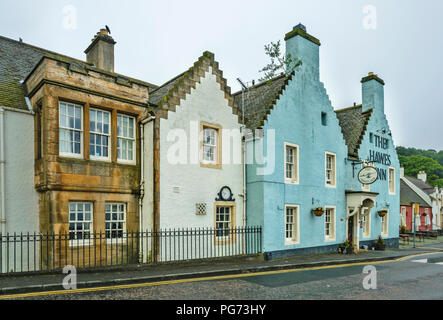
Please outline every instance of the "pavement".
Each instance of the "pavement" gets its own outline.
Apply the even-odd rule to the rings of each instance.
[[[396,249],[388,249],[384,251],[372,251],[360,252],[356,254],[346,255],[336,253],[303,255],[298,255],[280,259],[265,261],[262,255],[244,257],[226,258],[214,260],[197,260],[185,262],[162,263],[134,266],[121,266],[117,268],[98,270],[79,270],[77,276],[77,288],[87,288],[163,281],[237,274],[243,274],[279,270],[316,267],[334,265],[342,265],[360,263],[369,263],[378,261],[393,260],[403,257],[430,252],[443,252],[443,237],[437,240],[417,243],[417,248],[403,247]],[[66,273],[36,274],[0,275],[0,297],[4,295],[45,291],[64,290],[62,283]]]

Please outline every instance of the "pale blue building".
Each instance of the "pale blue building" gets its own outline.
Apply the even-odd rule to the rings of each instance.
[[[348,238],[356,249],[366,246],[371,247],[380,234],[389,246],[398,246],[399,164],[384,112],[383,99],[383,80],[372,74],[362,80],[363,104],[335,112],[323,84],[319,79],[319,53],[320,41],[307,33],[304,25],[298,25],[285,36],[287,53],[300,60],[301,64],[293,72],[253,86],[244,93],[244,109],[246,126],[255,131],[255,135],[246,138],[247,225],[263,225],[263,250],[267,259],[301,253],[336,251]],[[358,179],[358,174],[363,165],[374,165],[382,177],[370,186],[362,185]],[[236,93],[235,98],[237,105],[242,106],[242,94]],[[363,164],[370,157],[380,162]],[[384,218],[379,217],[378,211],[388,211]],[[389,180],[396,190],[389,191]]]

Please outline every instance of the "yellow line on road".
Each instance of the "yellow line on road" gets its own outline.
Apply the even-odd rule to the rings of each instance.
[[[249,273],[238,274],[217,276],[213,276],[194,278],[162,281],[146,283],[119,285],[99,287],[76,289],[39,292],[35,292],[22,294],[0,295],[0,299],[11,299],[31,297],[56,295],[82,293],[126,289],[146,287],[195,282],[203,281],[218,280],[241,278],[258,276],[275,274],[279,274],[295,272],[339,268],[363,265],[370,265],[403,261],[412,258],[420,256],[438,254],[443,252],[434,252],[430,253],[425,253],[412,255],[391,260],[374,261],[345,264],[332,265],[315,267],[289,269]]]

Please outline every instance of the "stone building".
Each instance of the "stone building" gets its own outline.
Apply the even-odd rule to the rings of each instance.
[[[139,231],[140,172],[141,160],[139,120],[146,115],[150,107],[148,101],[149,90],[156,89],[155,85],[115,73],[114,68],[114,49],[115,41],[103,28],[94,37],[86,52],[86,62],[82,61],[9,39],[0,38],[1,62],[7,64],[1,77],[9,76],[8,83],[15,91],[6,93],[12,103],[17,102],[16,108],[25,109],[25,100],[34,119],[21,131],[27,139],[33,141],[19,161],[33,160],[32,172],[28,165],[23,169],[28,183],[30,172],[39,203],[34,203],[34,209],[27,213],[16,212],[23,219],[32,216],[33,230],[29,227],[27,231],[62,234],[67,234],[71,246],[90,245],[91,232],[103,232],[102,243],[123,241],[123,231]],[[26,197],[32,202],[34,191],[27,190]],[[52,248],[59,252],[64,252],[58,248]],[[9,147],[14,142],[8,141]],[[4,54],[9,58],[5,61]]]

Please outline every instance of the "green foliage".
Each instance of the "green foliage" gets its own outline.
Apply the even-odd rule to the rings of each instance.
[[[438,152],[435,150],[424,150],[412,148],[398,147],[396,149],[398,154],[401,165],[405,168],[405,175],[413,177],[417,177],[418,171],[424,170],[427,175],[427,181],[430,185],[434,186],[443,187],[443,150]]]
[[[265,54],[270,57],[271,63],[268,64],[262,69],[258,71],[265,74],[263,77],[258,80],[260,81],[267,81],[275,77],[280,73],[290,74],[295,68],[301,65],[301,61],[297,59],[292,57],[289,53],[285,55],[281,52],[281,45],[280,40],[275,43],[271,42],[271,43],[264,46],[265,50]]]

